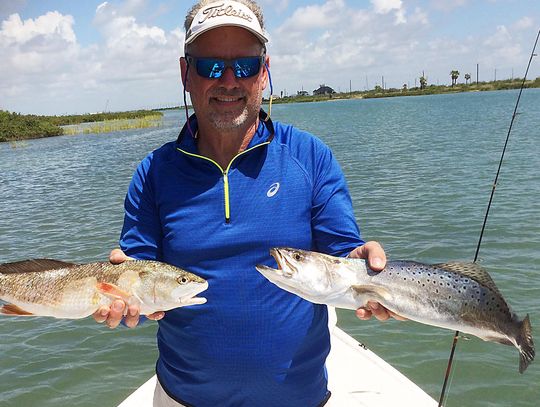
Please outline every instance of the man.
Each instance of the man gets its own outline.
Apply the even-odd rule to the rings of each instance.
[[[186,19],[185,57],[180,60],[183,86],[190,95],[195,114],[188,119],[177,141],[169,143],[152,153],[141,163],[134,176],[125,201],[126,213],[120,244],[123,251],[113,251],[110,261],[121,262],[130,256],[140,259],[156,259],[185,268],[208,280],[207,303],[153,314],[149,318],[159,320],[158,345],[160,353],[157,368],[158,381],[154,405],[221,406],[323,406],[329,398],[324,362],[329,350],[328,316],[326,306],[312,304],[277,288],[256,271],[255,264],[275,264],[269,253],[270,247],[285,246],[315,250],[335,255],[367,258],[373,269],[381,270],[385,263],[385,253],[375,241],[365,244],[360,238],[344,177],[330,150],[319,140],[309,134],[271,120],[261,108],[263,90],[268,86],[270,60],[266,53],[267,38],[260,9],[253,1],[202,1],[193,6]],[[102,309],[93,317],[115,328],[125,312],[125,324],[133,328],[139,321],[138,308],[116,301],[110,309]],[[361,319],[390,317],[388,312],[376,303],[356,312]]]

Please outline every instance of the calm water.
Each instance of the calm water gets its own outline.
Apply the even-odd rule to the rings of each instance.
[[[472,259],[517,92],[509,91],[273,106],[273,119],[294,124],[319,136],[332,147],[347,176],[359,224],[366,239],[381,240],[390,258],[434,262]],[[123,200],[133,169],[149,151],[176,137],[182,117],[178,112],[167,112],[163,128],[101,135],[70,136],[30,141],[18,148],[0,143],[0,261],[5,262],[38,257],[49,257],[80,262],[103,260],[116,244],[123,217]],[[148,323],[136,329],[109,330],[89,320],[71,321],[34,318],[0,319],[0,406],[114,406],[152,374],[156,355],[154,324]],[[514,127],[480,255],[482,264],[487,267],[518,315],[530,314],[536,337],[540,332],[540,141],[540,89],[525,90],[520,111]],[[455,370],[447,406],[537,406],[540,399],[540,363],[532,364],[524,375],[517,373],[518,355],[516,349],[473,339],[459,342]],[[453,333],[411,322],[361,322],[349,311],[340,313],[340,325],[438,399]]]

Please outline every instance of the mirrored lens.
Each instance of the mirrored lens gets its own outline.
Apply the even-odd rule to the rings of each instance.
[[[263,57],[250,57],[240,58],[233,60],[225,60],[213,58],[197,58],[189,57],[190,62],[194,61],[196,66],[197,72],[200,76],[210,79],[215,79],[220,78],[227,67],[232,67],[234,74],[237,78],[247,78],[258,74],[261,66],[261,61]]]
[[[259,72],[260,68],[260,62],[261,58],[257,57],[251,57],[247,58],[240,58],[234,61],[234,68],[235,76],[239,78],[245,78],[250,77],[255,75]]]
[[[197,59],[197,71],[199,75],[208,78],[220,78],[225,68],[225,64],[223,60],[213,59]]]

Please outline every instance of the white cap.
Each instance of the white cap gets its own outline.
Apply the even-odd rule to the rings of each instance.
[[[269,41],[267,35],[262,28],[256,15],[245,5],[236,1],[226,0],[224,1],[217,1],[209,4],[201,8],[195,16],[189,29],[186,33],[185,45],[192,43],[196,38],[205,32],[218,27],[229,26],[234,26],[244,28],[252,33],[264,44]]]

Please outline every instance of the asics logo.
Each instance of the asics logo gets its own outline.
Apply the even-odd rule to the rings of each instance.
[[[267,197],[271,198],[272,197],[276,195],[280,187],[280,183],[275,183],[271,185],[269,190],[267,192]]]

